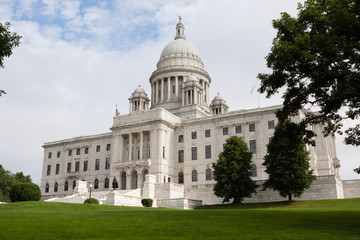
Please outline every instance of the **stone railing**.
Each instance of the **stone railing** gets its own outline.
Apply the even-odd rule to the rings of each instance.
[[[117,162],[114,164],[117,169],[123,168],[126,167],[144,166],[151,166],[151,160],[149,159],[139,159],[141,160],[136,160],[120,162]]]

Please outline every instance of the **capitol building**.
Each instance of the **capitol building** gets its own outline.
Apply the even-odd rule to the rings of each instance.
[[[45,143],[41,185],[42,199],[48,201],[71,202],[82,202],[90,196],[97,198],[103,204],[137,206],[141,206],[141,198],[154,198],[154,205],[159,207],[190,208],[203,204],[214,204],[221,203],[222,199],[215,196],[213,192],[214,181],[212,177],[212,163],[216,162],[218,155],[222,151],[227,138],[234,135],[241,137],[248,145],[253,154],[251,173],[252,179],[260,183],[268,178],[262,163],[267,151],[266,146],[273,134],[277,121],[275,112],[283,106],[276,106],[244,110],[228,111],[229,107],[222,95],[210,96],[211,78],[206,70],[196,47],[186,39],[184,32],[185,28],[181,20],[177,23],[175,38],[163,50],[157,63],[156,69],[150,76],[151,93],[147,94],[140,84],[129,97],[129,114],[115,116],[109,132],[95,135],[78,137]],[[300,199],[330,199],[360,197],[360,181],[342,181],[339,176],[340,161],[337,157],[334,136],[325,137],[322,132],[323,125],[314,125],[310,128],[317,134],[315,147],[307,146],[310,156],[310,166],[317,178]],[[244,202],[285,201],[276,191],[259,191],[250,198],[246,198]],[[305,117],[306,110],[302,109],[290,120],[298,122]]]

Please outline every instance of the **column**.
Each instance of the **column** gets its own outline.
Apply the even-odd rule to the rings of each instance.
[[[167,100],[171,100],[170,99],[171,94],[170,96],[171,90],[171,77],[169,77],[167,78],[168,84],[168,93]]]
[[[130,175],[132,170],[131,169],[129,174],[129,172],[126,172],[126,187],[127,191],[129,189],[131,189],[131,182],[132,178],[131,180],[131,175]]]
[[[159,88],[159,83],[157,79],[155,82],[155,102],[156,104],[159,100],[158,96]]]
[[[194,91],[193,89],[194,97],[194,104],[197,104],[198,97],[198,93],[196,89]]]
[[[184,106],[185,102],[184,92],[185,92],[183,88],[182,91],[182,106]]]
[[[176,76],[175,79],[175,99],[178,99],[178,76]]]
[[[209,86],[206,82],[205,84],[206,88],[206,101],[205,99],[206,103],[208,103],[209,95]]]
[[[189,90],[189,104],[192,104],[193,99],[192,98],[193,90]]]
[[[154,85],[152,82],[151,87],[151,102],[153,105],[154,101]]]
[[[161,92],[160,101],[163,101],[164,99],[164,78],[162,78],[161,81]]]
[[[129,101],[129,113],[131,113],[131,101]]]
[[[118,161],[120,161],[120,162],[124,160],[123,155],[123,137],[124,136],[120,135],[118,137],[118,145],[116,146],[117,150]]]
[[[143,131],[141,131],[140,134],[140,159],[143,159]]]
[[[130,133],[129,136],[129,152],[128,150],[129,154],[128,160],[131,161],[132,161],[132,133]]]

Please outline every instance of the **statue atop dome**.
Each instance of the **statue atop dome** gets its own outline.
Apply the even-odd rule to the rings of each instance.
[[[181,23],[182,18],[180,14],[178,17],[179,17],[179,23]]]

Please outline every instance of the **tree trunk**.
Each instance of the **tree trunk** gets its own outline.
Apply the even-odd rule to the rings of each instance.
[[[237,198],[234,198],[233,203],[234,204],[236,204],[241,203],[241,200]]]
[[[291,201],[292,201],[292,195],[290,193],[288,196],[288,200]]]

